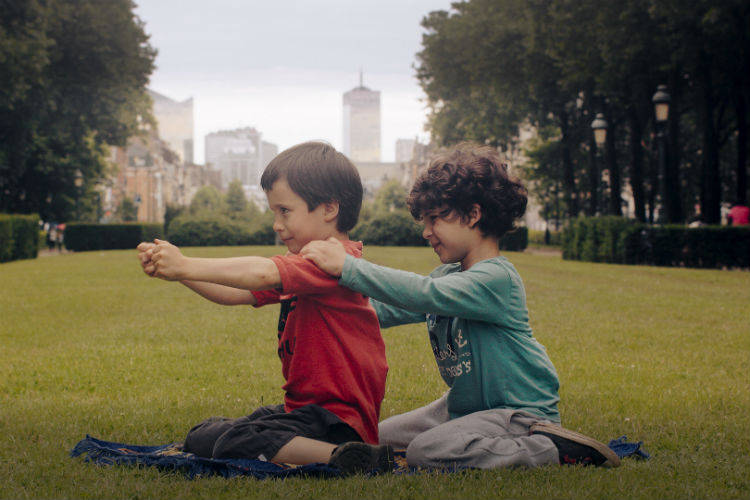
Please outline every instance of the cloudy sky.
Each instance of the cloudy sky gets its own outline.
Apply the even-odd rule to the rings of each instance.
[[[414,75],[415,54],[420,50],[422,30],[419,22],[429,11],[450,9],[450,0],[273,0],[137,0],[136,13],[144,23],[152,45],[159,50],[150,88],[177,100],[194,97],[196,162],[204,161],[204,135],[217,130],[249,126],[257,128],[266,140],[275,143],[282,149],[307,140],[322,139],[340,149],[342,145],[342,93],[358,85],[360,67],[363,71],[365,86],[381,91],[382,161],[393,161],[395,140],[399,138],[428,137],[424,131],[425,111],[423,96]]]

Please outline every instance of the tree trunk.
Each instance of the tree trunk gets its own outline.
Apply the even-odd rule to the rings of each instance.
[[[644,183],[643,168],[643,150],[641,142],[642,132],[641,124],[634,103],[628,107],[629,142],[631,159],[630,172],[630,182],[634,200],[635,210],[635,218],[642,222],[646,222]]]
[[[667,162],[664,182],[666,183],[665,189],[666,199],[665,198],[666,220],[670,223],[677,223],[684,222],[685,218],[682,208],[682,189],[680,175],[680,164],[681,160],[680,149],[681,144],[680,139],[680,99],[682,90],[679,83],[680,79],[679,74],[675,73],[670,79],[671,101],[669,120],[667,126],[668,133],[667,140]]]
[[[609,197],[609,213],[612,215],[622,216],[622,210],[621,185],[620,171],[616,155],[616,125],[614,119],[610,120],[607,133],[605,149],[605,159],[609,175],[610,196]]]
[[[563,110],[559,114],[560,124],[562,136],[561,139],[563,167],[563,181],[564,199],[568,209],[568,214],[570,218],[577,217],[579,209],[576,190],[574,169],[572,161],[568,117],[567,112]]]
[[[748,140],[747,119],[747,102],[741,90],[735,93],[735,109],[737,125],[737,153],[736,176],[736,203],[740,205],[747,205],[747,144]]]
[[[703,54],[704,63],[699,75],[701,86],[699,92],[699,114],[702,127],[702,156],[700,193],[701,219],[706,224],[719,224],[721,220],[720,204],[721,200],[721,189],[719,167],[719,139],[714,120],[714,111],[715,105],[713,93],[711,66],[705,59],[709,56]]]

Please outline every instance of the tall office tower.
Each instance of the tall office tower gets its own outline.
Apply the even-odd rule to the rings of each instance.
[[[259,184],[261,175],[264,168],[277,153],[278,149],[274,144],[262,140],[262,134],[254,128],[246,128],[209,133],[205,138],[205,158],[206,162],[222,172],[222,184],[225,188],[232,180],[239,180],[244,185],[250,186]]]
[[[395,145],[395,163],[406,163],[412,160],[416,139],[397,139]]]
[[[381,154],[380,96],[380,91],[370,90],[362,84],[362,75],[360,71],[360,85],[343,94],[343,152],[352,160],[356,162],[380,162]]]
[[[153,101],[153,113],[157,123],[157,129],[159,137],[166,142],[169,146],[179,157],[182,162],[193,163],[193,98],[180,102],[153,91],[147,90]]]

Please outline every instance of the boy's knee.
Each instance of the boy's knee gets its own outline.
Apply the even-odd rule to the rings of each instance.
[[[426,432],[415,437],[409,444],[406,449],[406,458],[408,466],[427,466],[432,465],[433,459],[435,455],[435,444],[433,440],[426,436]]]
[[[387,419],[379,423],[378,428],[379,444],[388,444],[393,445],[396,438],[399,428],[396,422],[395,426],[393,421],[388,421],[392,419]]]
[[[232,419],[213,417],[199,423],[189,430],[185,438],[183,446],[184,451],[206,458],[212,458],[214,446],[219,437],[231,426]]]

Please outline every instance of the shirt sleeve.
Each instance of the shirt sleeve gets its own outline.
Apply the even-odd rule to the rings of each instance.
[[[498,321],[498,308],[508,304],[512,281],[507,270],[490,263],[478,263],[468,270],[436,277],[426,276],[376,265],[361,259],[355,259],[347,255],[339,284],[366,295],[378,301],[416,313],[429,313],[443,316],[456,317],[493,323]]]
[[[423,313],[409,311],[400,307],[384,303],[371,298],[370,301],[376,312],[378,318],[379,324],[381,328],[387,328],[404,324],[416,323],[425,321],[425,314]]]
[[[297,255],[279,256],[270,257],[276,265],[279,271],[281,279],[281,292],[285,294],[308,295],[327,293],[339,286],[338,280],[319,268],[311,261]]]
[[[270,290],[256,291],[251,291],[256,300],[256,304],[254,304],[254,307],[261,307],[265,305],[279,303],[280,301],[280,291],[275,289]]]

